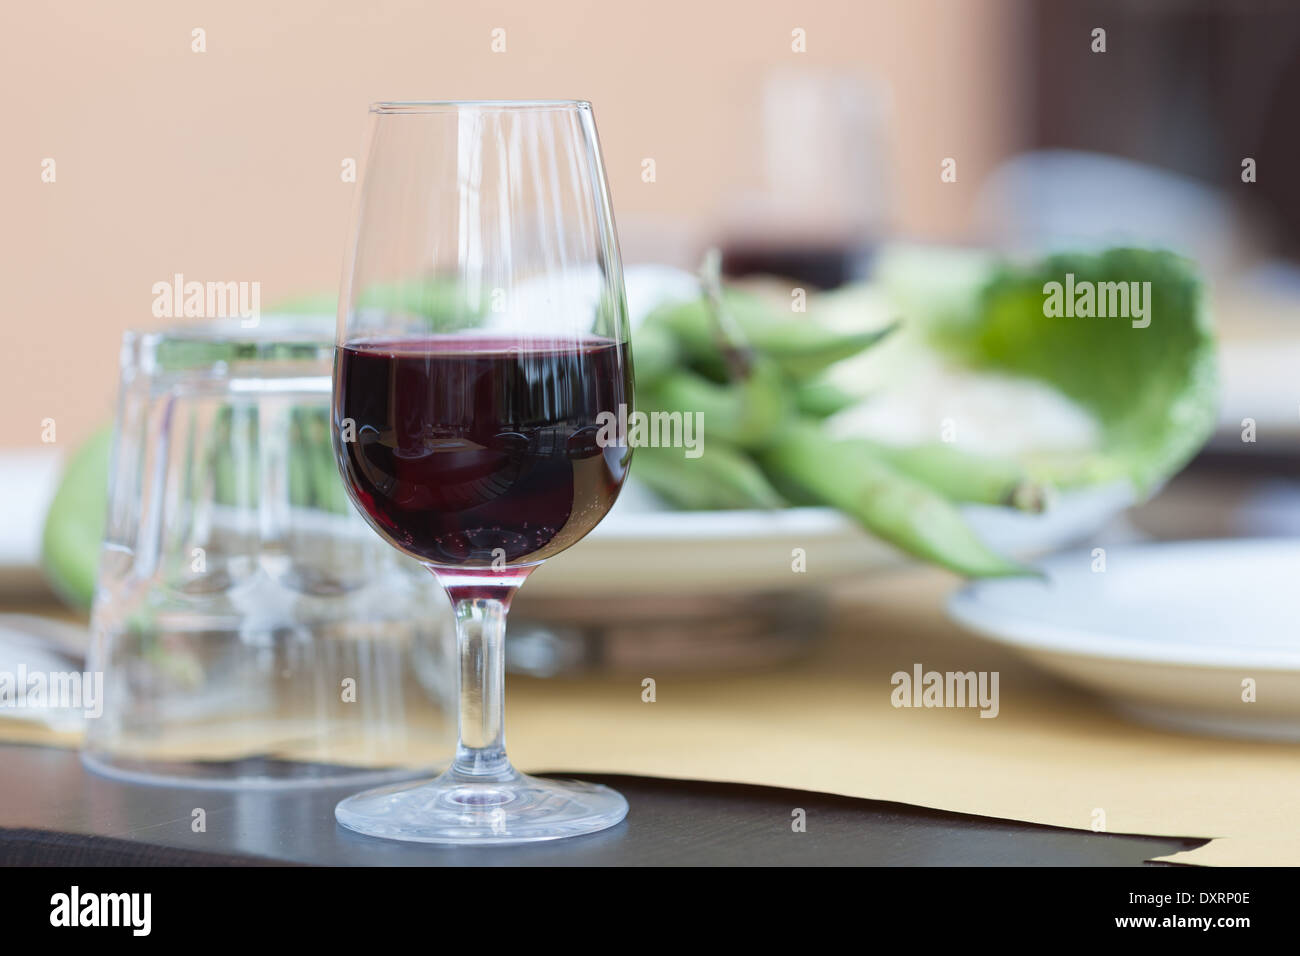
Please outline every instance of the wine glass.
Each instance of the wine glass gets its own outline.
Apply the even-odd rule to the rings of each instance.
[[[616,825],[628,812],[625,798],[603,785],[535,779],[513,769],[506,755],[503,730],[503,644],[507,612],[514,592],[542,562],[576,543],[602,519],[623,487],[632,454],[616,423],[625,422],[632,403],[632,369],[620,255],[591,105],[582,101],[384,102],[371,107],[370,135],[340,299],[334,374],[333,430],[336,457],[352,502],[383,539],[429,568],[454,604],[459,650],[459,739],[453,764],[434,781],[374,789],[341,801],[335,815],[343,826],[367,834],[408,841],[471,844],[531,842],[583,834]]]

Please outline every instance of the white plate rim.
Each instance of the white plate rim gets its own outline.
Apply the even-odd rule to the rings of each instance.
[[[1272,648],[1189,645],[1144,639],[1010,615],[1001,608],[991,609],[980,600],[984,592],[1010,583],[1012,578],[971,582],[951,595],[946,605],[949,617],[964,628],[1002,644],[1032,652],[1066,654],[1098,660],[1208,668],[1234,668],[1243,667],[1290,672],[1300,671],[1300,646],[1292,654]],[[1252,550],[1261,548],[1300,554],[1300,542],[1290,538],[1264,539],[1214,539],[1151,543],[1111,548],[1107,558],[1134,554],[1203,552],[1212,549]],[[1051,578],[1051,571],[1068,561],[1074,564],[1084,559],[1077,553],[1061,553],[1037,564]]]

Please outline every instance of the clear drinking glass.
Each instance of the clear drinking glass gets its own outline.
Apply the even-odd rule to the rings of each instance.
[[[445,599],[429,590],[423,568],[380,543],[350,506],[335,467],[330,436],[333,317],[267,315],[252,329],[233,318],[125,334],[121,356],[121,384],[109,484],[109,510],[93,614],[88,670],[104,675],[103,713],[87,722],[83,759],[98,772],[138,780],[220,787],[258,788],[371,783],[412,777],[447,765],[452,754],[452,621]]]
[[[631,452],[614,421],[626,422],[632,399],[632,373],[621,262],[591,106],[577,101],[382,103],[372,107],[370,135],[341,295],[335,364],[333,425],[336,457],[352,502],[384,540],[430,568],[456,608],[459,654],[459,743],[451,768],[430,783],[385,787],[351,797],[336,808],[338,822],[361,833],[420,842],[487,844],[545,840],[602,830],[624,819],[627,802],[606,786],[536,779],[517,772],[506,757],[503,729],[503,644],[507,612],[514,592],[540,563],[574,544],[599,522],[620,493]]]

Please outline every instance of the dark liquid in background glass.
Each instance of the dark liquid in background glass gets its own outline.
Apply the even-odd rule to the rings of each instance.
[[[379,532],[406,552],[426,562],[451,567],[491,566],[497,557],[512,565],[539,562],[572,545],[596,525],[612,505],[626,476],[631,450],[598,444],[598,414],[631,405],[631,373],[626,347],[606,340],[513,340],[468,336],[444,336],[420,340],[374,341],[339,347],[336,352],[335,447],[353,497]],[[355,442],[338,441],[343,420],[355,422]]]
[[[757,276],[773,276],[797,281],[819,289],[830,290],[864,277],[870,265],[870,247],[865,244],[786,245],[773,242],[748,241],[727,243],[723,247],[722,271],[725,277],[739,279]]]

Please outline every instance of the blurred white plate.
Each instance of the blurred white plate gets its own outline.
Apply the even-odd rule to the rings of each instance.
[[[1300,740],[1300,541],[1273,539],[1151,544],[1107,549],[1105,572],[1094,572],[1091,551],[1058,555],[1040,564],[1046,578],[990,580],[972,583],[954,595],[949,604],[950,617],[968,629],[1014,648],[1044,668],[1100,694],[1133,717],[1179,730]],[[1243,702],[1243,681],[1254,680],[1256,701]]]
[[[660,594],[670,601],[674,595],[751,593],[800,588],[903,563],[903,558],[832,509],[798,508],[775,511],[665,511],[649,492],[630,483],[610,513],[582,542],[547,562],[530,576],[526,589],[529,598]],[[804,550],[806,572],[800,573],[793,569],[796,547]]]
[[[0,453],[0,498],[10,505],[0,526],[0,593],[20,594],[30,601],[42,599],[46,593],[39,567],[44,519],[60,479],[62,458],[61,449],[51,445],[26,449],[11,449]]]
[[[581,543],[547,562],[528,579],[528,596],[567,597],[588,594],[728,594],[805,588],[898,566],[913,560],[867,534],[852,520],[828,508],[794,508],[777,511],[666,511],[656,498],[633,481],[626,487],[608,516]],[[1132,490],[1124,483],[1062,494],[1050,510],[1038,515],[976,505],[963,509],[977,533],[997,551],[1025,560],[1070,545],[1099,529],[1132,502]],[[795,549],[803,549],[805,572],[794,572]]]

